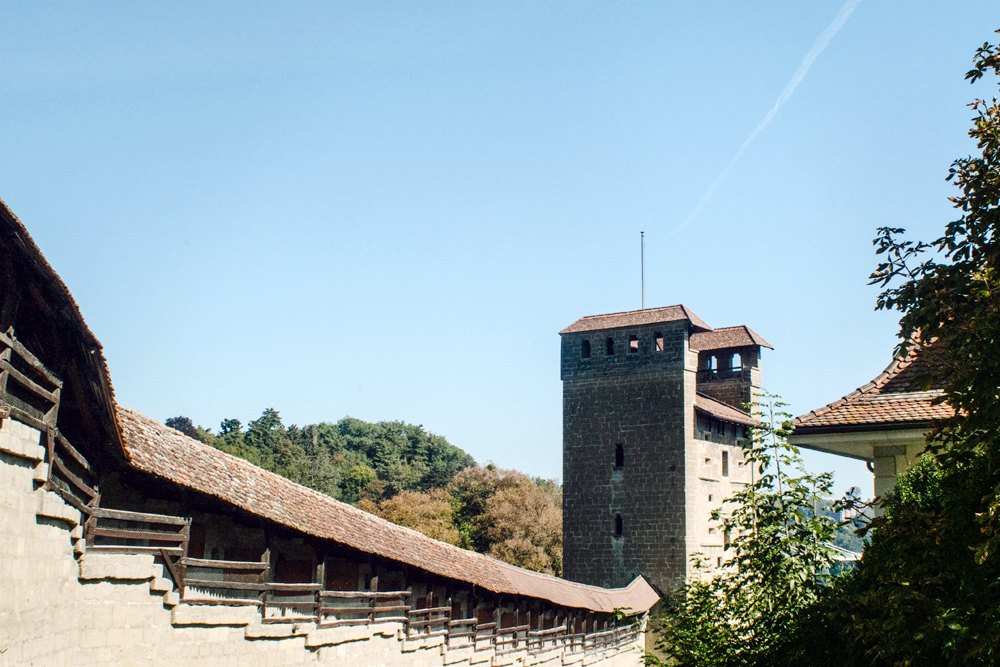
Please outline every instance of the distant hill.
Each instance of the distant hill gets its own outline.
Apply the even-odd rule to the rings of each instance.
[[[449,443],[445,438],[426,431],[423,427],[398,421],[367,422],[346,416],[334,424],[325,422],[303,426],[284,426],[277,410],[270,408],[244,428],[238,419],[223,419],[217,434],[202,426],[195,427],[189,418],[181,416],[167,419],[166,425],[228,453],[241,457],[259,466],[348,503],[356,504],[362,491],[370,485],[380,498],[392,497],[403,491],[425,492],[431,489],[445,487],[460,470],[477,465],[472,456]]]

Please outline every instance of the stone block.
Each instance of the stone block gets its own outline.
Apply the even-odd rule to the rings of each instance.
[[[172,580],[161,578],[163,577],[155,576],[149,581],[149,590],[155,594],[163,594],[172,590],[173,590],[173,584]]]
[[[364,640],[377,636],[386,637],[397,637],[398,624],[392,623],[378,623],[380,624],[322,628],[311,630],[306,637],[305,646],[309,648],[315,648],[325,646],[333,646],[345,643]]]
[[[142,580],[151,579],[154,575],[153,564],[153,556],[149,554],[100,553],[88,550],[80,559],[80,579],[85,580],[115,579],[124,580]]]
[[[69,505],[58,495],[54,493],[40,490],[37,495],[38,501],[36,512],[37,515],[50,518],[60,519],[68,522],[72,525],[79,525],[81,518],[81,512]]]
[[[171,610],[171,621],[174,626],[245,626],[254,622],[259,616],[259,612],[256,606],[198,605],[179,604]]]
[[[444,653],[443,660],[443,664],[448,665],[463,662],[470,662],[475,652],[474,648],[471,646],[466,647],[449,649]]]

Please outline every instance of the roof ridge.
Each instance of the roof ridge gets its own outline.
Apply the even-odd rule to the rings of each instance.
[[[565,606],[608,611],[625,603],[651,606],[657,596],[651,587],[648,594],[631,589],[634,582],[624,589],[607,589],[569,581],[556,576],[525,569],[489,556],[440,541],[347,504],[319,491],[309,488],[192,438],[137,411],[118,405],[126,419],[130,450],[136,454],[131,463],[136,468],[219,499],[226,503],[322,539],[330,539],[363,552],[372,553],[440,575],[465,581],[499,593],[510,593],[546,599]],[[217,463],[233,477],[235,484],[215,486],[211,479],[197,474],[198,466],[213,466]],[[296,503],[294,494],[308,494],[309,501],[300,495],[297,502],[308,505],[297,514],[288,511],[287,502]],[[620,600],[615,597],[636,593],[637,600]],[[193,456],[179,463],[186,446]],[[293,492],[290,498],[281,496]]]
[[[808,426],[810,421],[827,414],[861,397],[872,395],[882,395],[881,389],[916,361],[922,347],[920,342],[915,336],[906,340],[909,345],[906,356],[895,352],[892,359],[882,372],[870,381],[839,398],[825,405],[810,411],[793,419],[793,425],[798,426]],[[912,397],[923,392],[905,392],[906,396]]]
[[[674,308],[680,308],[688,315],[694,314],[683,304],[676,304],[665,306],[636,309],[625,311],[620,311],[614,312],[582,316],[576,321],[604,317],[642,312],[647,312],[663,310]]]

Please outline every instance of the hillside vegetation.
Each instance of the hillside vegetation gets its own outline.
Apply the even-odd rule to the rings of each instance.
[[[471,455],[422,427],[394,420],[372,423],[348,417],[337,422],[285,427],[276,409],[269,408],[244,428],[238,419],[223,419],[218,432],[195,425],[187,416],[167,418],[166,425],[223,451],[384,518],[448,543],[487,554],[515,565],[557,575],[562,573],[561,486],[552,480],[534,479],[518,471],[478,465]]]

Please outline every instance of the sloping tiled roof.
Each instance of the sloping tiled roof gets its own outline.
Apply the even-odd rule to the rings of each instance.
[[[411,529],[399,526],[281,477],[184,435],[132,410],[118,408],[133,466],[146,472],[223,500],[246,511],[308,534],[406,564],[445,577],[470,583],[497,593],[518,595],[548,600],[561,606],[607,612],[626,607],[636,611],[648,611],[660,597],[644,578],[639,577],[623,589],[606,589],[580,584],[524,569],[432,539]]]
[[[700,351],[739,347],[760,346],[774,349],[772,345],[751,329],[744,325],[729,327],[717,328],[711,331],[693,333],[690,337],[690,346],[692,350]]]
[[[708,331],[710,327],[684,305],[671,306],[583,317],[558,333],[563,334],[628,327],[684,320],[688,320],[695,328]]]
[[[744,412],[699,392],[695,395],[694,407],[699,410],[722,420],[749,426],[755,425],[758,422],[748,414]]]
[[[795,433],[803,435],[815,430],[829,431],[839,428],[857,429],[894,427],[899,428],[918,427],[927,424],[933,420],[951,417],[955,410],[945,402],[934,404],[934,400],[943,394],[940,386],[925,388],[915,385],[915,381],[932,367],[946,362],[940,347],[922,355],[917,345],[912,345],[906,357],[896,357],[880,375],[867,384],[832,403],[795,418]]]
[[[74,366],[86,375],[81,385],[93,392],[92,396],[74,398],[81,403],[93,400],[99,406],[107,435],[123,457],[125,453],[115,407],[114,392],[102,345],[88,327],[78,306],[64,282],[45,258],[23,224],[2,199],[0,199],[0,249],[21,265],[29,278],[37,278],[39,282],[33,282],[40,290],[39,298],[44,300],[43,316],[52,324],[48,330],[58,337],[68,335],[76,338],[65,349],[74,350],[73,363],[66,364],[68,374],[74,371]],[[51,367],[53,360],[45,358],[44,350],[31,350]],[[28,288],[25,302],[34,291]],[[66,400],[66,386],[62,399]],[[26,304],[22,303],[22,311]]]

